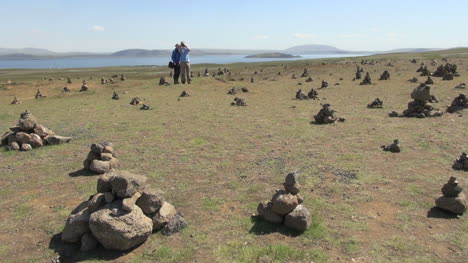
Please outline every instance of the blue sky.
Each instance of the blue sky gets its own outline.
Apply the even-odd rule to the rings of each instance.
[[[175,42],[183,40],[195,48],[260,49],[284,49],[292,46],[306,44],[326,44],[349,50],[385,50],[397,48],[418,47],[444,48],[460,46],[468,46],[468,0],[450,0],[440,1],[428,0],[350,1],[338,0],[316,1],[312,0],[228,1],[221,0],[191,1],[186,0],[174,1],[158,1],[82,0],[78,1],[40,0],[0,0],[0,47],[17,48],[27,47],[44,48],[56,51],[79,51],[110,52],[128,48],[167,49],[172,48]]]

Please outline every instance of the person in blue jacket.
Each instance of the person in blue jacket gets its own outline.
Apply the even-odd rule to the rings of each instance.
[[[178,43],[177,45],[176,43],[175,48],[172,53],[171,59],[174,64],[174,84],[179,84],[180,66],[180,58],[181,56],[180,51],[181,47]]]

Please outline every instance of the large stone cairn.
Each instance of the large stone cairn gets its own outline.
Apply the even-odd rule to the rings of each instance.
[[[314,115],[315,122],[318,124],[329,124],[334,123],[337,121],[345,121],[343,120],[345,119],[336,117],[335,112],[330,104],[322,104],[321,103],[322,107],[317,115]]]
[[[452,167],[455,170],[459,170],[468,171],[468,157],[466,153],[464,152],[463,152],[458,159],[456,159]]]
[[[371,78],[369,72],[367,72],[365,78],[361,81],[360,85],[368,85],[372,84]]]
[[[377,98],[369,104],[368,103],[367,108],[383,108],[383,101],[378,98]]]
[[[465,196],[462,188],[456,178],[457,177],[450,177],[449,181],[440,189],[443,195],[435,200],[435,203],[437,207],[443,210],[448,211],[455,214],[463,214],[467,208],[467,204]]]
[[[442,77],[444,81],[445,80],[453,80],[454,75],[455,76],[459,76],[459,74],[457,71],[457,65],[448,63],[445,65],[440,65],[432,75],[435,77]]]
[[[380,77],[379,80],[389,80],[390,78],[390,72],[389,74],[388,70],[385,70]]]
[[[1,137],[1,144],[6,147],[10,150],[17,150],[28,151],[34,148],[38,148],[47,145],[55,145],[70,142],[72,138],[55,135],[55,133],[44,126],[40,124],[38,124],[36,118],[28,111],[21,113],[17,126],[10,128],[11,131],[5,132]]]
[[[444,113],[438,109],[434,108],[430,102],[428,101],[432,101],[436,98],[430,94],[430,86],[429,86],[422,83],[412,91],[411,96],[414,100],[408,103],[408,109],[404,110],[402,114],[398,114],[398,113],[394,111],[389,113],[389,117],[414,117],[419,118],[432,117],[436,117],[440,116]]]
[[[468,100],[464,94],[459,94],[459,96],[455,97],[451,104],[447,109],[447,112],[452,113],[456,112],[460,110],[467,109],[468,107]]]
[[[98,174],[103,174],[115,169],[119,167],[119,161],[116,159],[112,143],[108,142],[103,142],[101,143],[96,143],[91,145],[91,149],[83,163],[84,169],[92,172]]]
[[[152,233],[159,230],[167,236],[177,233],[187,225],[182,213],[176,210],[174,206],[165,201],[160,191],[145,187],[146,177],[124,171],[113,171],[100,176],[97,182],[97,193],[90,197],[88,201],[83,202],[72,211],[66,222],[61,238],[63,242],[72,243],[81,242],[81,251],[89,251],[95,249],[99,243],[107,250],[114,250],[125,251],[140,245],[145,242]]]
[[[303,205],[303,199],[299,194],[301,186],[297,181],[297,174],[294,172],[288,174],[285,179],[284,188],[286,190],[277,190],[270,201],[266,201],[259,203],[257,209],[259,217],[271,223],[282,224],[289,228],[302,232],[308,229],[311,225],[311,216],[309,210]]]

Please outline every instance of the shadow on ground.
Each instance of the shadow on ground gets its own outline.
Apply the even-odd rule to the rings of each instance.
[[[60,233],[54,235],[50,241],[49,245],[49,249],[53,249],[60,257],[60,263],[79,262],[89,260],[114,260],[127,254],[130,253],[133,249],[124,252],[120,251],[112,251],[106,250],[101,246],[91,251],[85,252],[80,251],[80,247],[79,243],[75,244],[71,244],[62,242]]]
[[[452,219],[457,219],[458,217],[457,215],[440,209],[439,208],[434,206],[428,211],[427,216],[429,218],[435,218]]]
[[[70,178],[71,177],[86,176],[92,176],[97,175],[89,171],[84,169],[81,169],[76,171],[75,172],[69,173]]]
[[[294,237],[298,236],[303,233],[301,232],[290,229],[285,226],[281,224],[275,224],[268,222],[257,216],[253,216],[252,215],[251,220],[254,224],[250,230],[249,229],[249,233],[252,233],[258,235],[264,235],[274,233],[279,233],[286,236],[290,236]]]

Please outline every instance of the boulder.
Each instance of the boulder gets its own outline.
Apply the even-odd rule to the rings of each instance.
[[[143,191],[140,198],[138,200],[136,204],[140,207],[145,214],[152,214],[158,212],[164,202],[164,199],[161,192],[154,189],[148,189],[144,191]]]
[[[134,208],[136,202],[141,195],[139,192],[137,192],[131,197],[123,199],[122,204],[122,209],[126,211],[131,212]]]
[[[12,142],[8,144],[9,150],[20,150],[20,147],[18,143],[16,142]]]
[[[88,210],[92,213],[98,210],[101,206],[105,204],[105,197],[103,193],[96,193],[88,202]]]
[[[43,146],[43,142],[40,136],[34,133],[30,134],[31,139],[29,140],[28,144],[30,144],[33,148],[37,148]]]
[[[21,150],[24,151],[28,151],[32,150],[32,146],[29,144],[25,144],[27,143],[21,145]]]
[[[288,227],[289,228],[294,229],[300,231],[304,231],[308,229],[311,225],[311,216],[309,211],[304,205],[300,204],[301,205],[297,205],[295,209],[290,213],[285,216],[284,225]]]
[[[68,218],[65,225],[64,229],[62,232],[61,237],[62,241],[66,242],[73,243],[77,242],[81,240],[82,235],[90,231],[89,226],[90,211],[88,210],[87,206],[82,205],[84,204],[87,205],[87,202],[83,202],[76,208]]]
[[[16,133],[16,140],[19,144],[23,144],[27,143],[31,140],[31,136],[27,133],[23,132],[20,132]]]
[[[283,217],[277,214],[272,211],[272,203],[268,201],[260,202],[257,208],[257,211],[260,217],[267,221],[271,223],[280,224],[283,222]]]
[[[128,212],[121,209],[122,201],[114,201],[113,203],[105,205],[99,210],[95,212],[90,216],[89,223],[89,227],[92,233],[103,247],[109,250],[115,250],[124,251],[130,249],[139,245],[146,241],[146,240],[152,232],[152,227],[153,225],[151,219],[146,216],[139,207],[135,206],[131,212]]]
[[[102,161],[110,161],[113,157],[111,153],[101,153],[100,158]]]
[[[104,174],[100,176],[99,177],[97,181],[97,192],[99,193],[112,192],[112,186],[111,184],[112,174]]]
[[[48,145],[56,145],[65,143],[69,143],[72,139],[71,137],[60,136],[56,135],[51,135],[53,136],[49,136],[45,139]]]
[[[33,114],[29,114],[27,118],[20,118],[18,122],[18,126],[19,126],[21,130],[25,131],[29,131],[34,129],[37,122],[35,118],[31,115]]]
[[[158,212],[154,215],[152,219],[153,225],[153,230],[155,231],[160,229],[164,227],[164,225],[168,223],[172,218],[176,216],[177,212],[175,207],[169,203],[164,201],[161,207]]]
[[[114,172],[111,179],[112,191],[115,196],[119,198],[127,198],[133,196],[137,192],[142,192],[144,189],[144,184],[147,178],[144,176],[135,174],[125,171],[121,171],[117,172]]]
[[[94,172],[98,174],[103,174],[108,172],[111,170],[109,162],[105,161],[97,160],[93,160],[90,165],[89,168],[92,172]]]
[[[272,211],[277,214],[281,215],[285,215],[289,213],[295,209],[298,204],[298,201],[296,196],[289,193],[283,190],[278,190],[275,194],[272,199]]]
[[[1,144],[6,145],[8,144],[8,137],[14,133],[12,132],[8,132],[10,131],[6,132],[1,136],[0,141]]]
[[[181,214],[178,213],[175,217],[174,217],[163,227],[162,231],[161,231],[163,235],[168,236],[170,236],[178,232],[179,232],[187,226],[187,223]]]
[[[48,136],[49,135],[53,135],[53,132],[52,132],[44,126],[39,124],[36,124],[35,128],[34,126],[34,133],[40,136],[42,139]]]
[[[436,199],[435,203],[437,207],[455,214],[462,214],[466,211],[467,207],[467,204],[464,193],[460,193],[458,197],[448,197],[442,196],[437,199]]]

